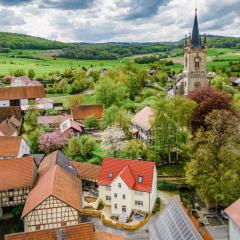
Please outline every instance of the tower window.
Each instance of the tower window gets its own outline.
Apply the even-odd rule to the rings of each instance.
[[[201,58],[197,57],[195,59],[195,68],[197,68],[197,70],[200,66],[200,59]]]

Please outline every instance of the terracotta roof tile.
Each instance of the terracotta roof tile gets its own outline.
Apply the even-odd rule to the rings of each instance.
[[[91,179],[97,181],[98,179],[99,172],[100,170],[100,166],[88,163],[82,163],[74,161],[72,161],[74,167],[77,169],[78,175],[80,178]]]
[[[60,200],[79,211],[82,211],[82,200],[81,185],[80,180],[76,177],[67,172],[57,165],[55,165],[44,174],[39,176],[37,183],[29,194],[25,204],[22,216],[23,217],[25,216],[50,196],[53,196]]]
[[[120,236],[114,235],[109,233],[96,231],[95,236],[96,236],[96,240],[127,240],[127,239]]]
[[[233,203],[227,208],[226,207],[225,211],[231,220],[232,219],[240,228],[240,198]]]
[[[37,119],[37,124],[59,124],[65,121],[70,118],[72,118],[72,115],[56,115],[54,116],[39,116]]]
[[[133,117],[131,121],[132,123],[133,124],[138,126],[145,130],[150,130],[152,125],[151,122],[154,116],[154,112],[153,109],[147,106],[146,106]]]
[[[58,240],[59,238],[59,234],[61,234],[62,240],[96,240],[94,230],[94,226],[93,223],[81,223],[81,224],[59,228],[29,232],[17,233],[13,234],[5,235],[5,240]],[[98,239],[97,240],[108,240],[106,239],[96,238]],[[119,240],[115,238],[111,240]]]
[[[27,187],[31,187],[33,183],[33,179],[35,175],[36,166],[32,157],[28,156],[29,157],[25,157],[16,159],[4,159],[0,160],[0,190],[5,190],[10,189]]]
[[[41,98],[45,97],[45,91],[43,86],[42,85],[40,86],[36,86],[18,87],[4,87],[0,88],[0,100],[6,100],[23,99],[30,99]]]
[[[72,115],[74,120],[84,120],[90,117],[94,117],[94,118],[98,119],[102,118],[103,112],[103,105],[83,105],[76,107],[72,107]]]
[[[20,147],[22,140],[24,140],[22,136],[0,136],[0,157],[17,157],[19,152]]]
[[[19,120],[21,120],[21,107],[19,106],[13,106],[9,107],[0,107],[0,122],[4,121],[4,120],[8,119],[13,116],[14,116]]]
[[[155,167],[155,163],[154,162],[150,162],[135,160],[130,160],[118,158],[105,158],[103,161],[102,166],[100,170],[98,181],[99,186],[100,185],[109,185],[115,178],[121,174],[123,174],[123,179],[129,187],[130,186],[132,185],[132,189],[138,191],[152,192],[153,175]],[[142,176],[142,183],[139,183],[138,180],[139,176]],[[112,173],[112,177],[110,179],[109,176],[110,171]],[[129,169],[123,170],[127,165]],[[133,177],[135,182],[133,185]]]

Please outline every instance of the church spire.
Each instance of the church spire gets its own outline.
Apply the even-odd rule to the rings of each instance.
[[[195,15],[193,27],[192,32],[192,41],[191,41],[193,49],[194,48],[198,48],[202,47],[201,41],[201,37],[199,33],[198,23],[197,14],[197,7],[195,10]]]

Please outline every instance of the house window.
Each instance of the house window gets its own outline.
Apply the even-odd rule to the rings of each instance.
[[[123,194],[122,197],[122,199],[125,199],[125,194]]]
[[[117,198],[117,193],[114,193],[114,197]]]
[[[121,188],[121,183],[118,183],[118,187]]]
[[[140,183],[141,184],[143,180],[143,176],[138,176],[138,183]]]
[[[114,208],[117,209],[117,204],[114,204]]]
[[[63,129],[67,129],[67,123],[64,123],[62,126]]]
[[[126,206],[124,204],[122,207],[122,212],[126,212]]]
[[[143,201],[141,201],[135,200],[135,205],[139,206],[143,206]]]
[[[62,227],[67,226],[67,222],[66,221],[62,221],[64,222],[61,222],[61,225]]]
[[[11,203],[14,199],[15,198],[11,196],[10,198],[9,196],[9,200]]]
[[[111,178],[112,178],[113,175],[112,172],[109,172],[108,177]]]
[[[111,196],[106,196],[106,200],[109,201],[111,200]]]
[[[35,230],[40,230],[40,225],[36,225],[35,228]]]

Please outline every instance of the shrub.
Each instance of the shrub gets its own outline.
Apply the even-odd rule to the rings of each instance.
[[[91,117],[87,118],[84,122],[84,125],[88,128],[97,128],[98,127],[98,123],[97,119],[93,117]]]
[[[104,202],[100,199],[98,203],[98,205],[97,210],[102,210],[104,207]]]
[[[177,185],[174,183],[163,180],[159,180],[157,186],[158,190],[174,191],[177,190]]]
[[[161,203],[161,201],[159,197],[156,199],[156,201],[154,207],[152,211],[153,215],[154,214],[160,211]]]

